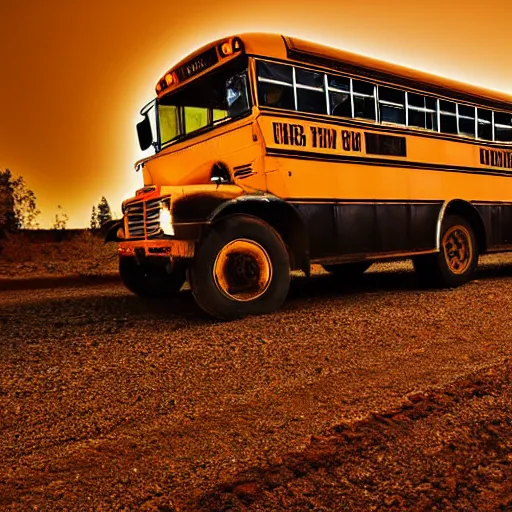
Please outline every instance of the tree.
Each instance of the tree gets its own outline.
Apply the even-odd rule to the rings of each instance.
[[[68,215],[65,213],[61,205],[58,205],[58,210],[56,215],[55,216],[55,220],[52,229],[57,230],[65,230],[67,226],[67,223],[69,219]]]
[[[26,184],[22,176],[14,178],[9,168],[0,172],[0,228],[4,228],[10,231],[15,231],[22,228],[26,229],[37,228],[38,226],[36,219],[40,212],[37,208],[35,195],[33,191],[27,188]]]
[[[23,178],[21,176],[15,180],[14,203],[15,214],[18,220],[20,227],[24,229],[31,229],[38,228],[39,224],[36,220],[41,211],[37,209],[36,201],[36,197],[33,191],[27,188]]]
[[[102,228],[106,223],[112,220],[112,216],[111,209],[105,197],[102,197],[100,201],[97,206],[97,222],[98,228]]]
[[[97,206],[93,206],[92,209],[90,223],[90,229],[93,231],[99,230],[98,215],[96,207]]]
[[[9,231],[14,231],[18,228],[18,224],[15,213],[14,206],[14,191],[13,178],[10,169],[5,169],[4,171],[0,171],[0,229],[3,228]]]
[[[112,220],[112,212],[107,200],[104,196],[103,196],[97,205],[92,206],[90,225],[90,229],[93,231],[99,230],[109,222]]]

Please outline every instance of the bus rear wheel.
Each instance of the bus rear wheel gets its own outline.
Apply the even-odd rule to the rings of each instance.
[[[355,262],[342,264],[322,265],[325,270],[333,274],[338,278],[341,278],[349,280],[359,277],[361,275],[371,266],[372,262],[362,261],[360,262]]]
[[[270,226],[258,218],[244,215],[234,215],[221,220],[213,226],[199,245],[190,270],[190,282],[193,295],[198,305],[207,313],[219,319],[226,320],[269,313],[276,310],[282,305],[288,294],[290,282],[290,264],[287,250],[279,234]]]
[[[147,261],[139,264],[134,257],[121,257],[119,260],[119,272],[124,285],[133,293],[142,297],[151,298],[160,298],[169,297],[178,293],[182,287],[186,280],[186,269],[182,264],[178,263],[171,267],[169,262],[160,258],[156,261]]]
[[[478,248],[471,224],[462,217],[457,215],[447,215],[442,222],[440,252],[434,254],[417,257],[412,260],[421,282],[425,285],[431,285],[441,287],[457,287],[466,283],[472,279],[478,263]]]

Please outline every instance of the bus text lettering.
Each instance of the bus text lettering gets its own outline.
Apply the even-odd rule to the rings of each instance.
[[[306,136],[304,132],[304,127],[298,124],[287,123],[273,122],[274,143],[278,144],[296,146],[306,146]]]
[[[342,146],[344,151],[352,151],[361,152],[361,133],[347,130],[342,130],[341,134],[342,140]]]
[[[512,151],[505,151],[488,149],[484,148],[480,148],[480,163],[484,165],[512,169]]]
[[[337,133],[335,129],[311,126],[312,141],[312,145],[314,148],[331,149],[337,149]]]

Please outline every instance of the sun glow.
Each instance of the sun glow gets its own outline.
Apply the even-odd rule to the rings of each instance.
[[[483,2],[433,0],[416,4],[405,0],[353,2],[260,0],[257,10],[252,3],[233,5],[211,0],[193,0],[187,3],[155,1],[148,12],[148,6],[140,3],[99,2],[85,3],[54,0],[50,10],[45,2],[7,2],[1,17],[15,21],[4,26],[2,35],[10,45],[0,45],[2,72],[10,79],[0,81],[0,99],[3,121],[0,125],[0,163],[16,174],[21,174],[34,189],[44,219],[52,219],[57,205],[62,204],[70,218],[69,227],[88,226],[93,197],[105,195],[114,211],[119,211],[121,201],[141,186],[141,174],[134,171],[133,164],[140,157],[135,128],[140,108],[155,96],[155,83],[176,63],[208,42],[246,32],[270,32],[290,35],[497,90],[508,92],[512,81],[512,67],[505,65],[512,50],[512,40],[505,29],[496,26],[496,20],[509,19],[512,8],[509,0],[494,0],[491,7]],[[38,76],[38,85],[26,92],[34,77]]]

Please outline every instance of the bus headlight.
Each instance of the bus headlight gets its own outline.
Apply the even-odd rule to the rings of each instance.
[[[162,208],[160,209],[160,213],[159,217],[160,227],[163,233],[170,236],[174,236],[175,233],[172,222],[172,217],[171,213],[167,204],[163,204]]]

